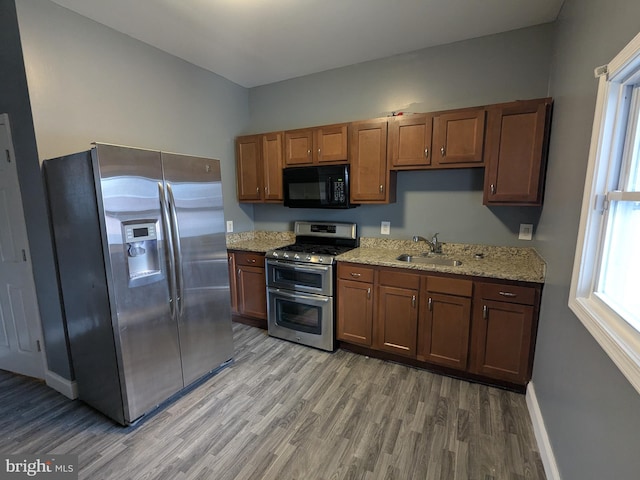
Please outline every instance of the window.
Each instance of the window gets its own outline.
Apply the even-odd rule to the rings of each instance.
[[[640,393],[640,33],[607,66],[595,69],[600,78],[589,160],[569,303],[570,307],[633,385]]]

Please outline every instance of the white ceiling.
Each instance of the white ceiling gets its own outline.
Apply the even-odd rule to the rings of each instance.
[[[244,87],[252,87],[424,48],[535,25],[555,20],[564,0],[107,0],[52,0],[58,4],[137,39],[218,74]]]

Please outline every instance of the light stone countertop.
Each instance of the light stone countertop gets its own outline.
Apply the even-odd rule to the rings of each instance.
[[[226,244],[228,250],[238,250],[264,253],[270,250],[291,244],[295,242],[295,234],[291,231],[283,232],[261,231],[253,231],[249,232],[231,233],[226,235]]]
[[[423,242],[415,243],[409,240],[399,240],[372,238],[361,238],[359,247],[336,257],[336,261],[382,266],[400,267],[415,270],[449,273],[472,276],[538,283],[545,283],[546,264],[543,259],[533,248],[521,247],[506,247],[482,245],[443,243],[443,257],[458,260],[463,263],[458,266],[448,266],[400,261],[395,258],[403,253],[419,254],[429,249]],[[473,256],[477,253],[482,253],[484,258],[478,259]]]

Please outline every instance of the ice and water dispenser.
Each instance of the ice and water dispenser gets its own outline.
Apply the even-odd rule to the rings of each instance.
[[[156,222],[146,221],[123,224],[127,260],[129,277],[129,285],[134,286],[147,283],[154,281],[151,277],[161,273],[157,240]]]

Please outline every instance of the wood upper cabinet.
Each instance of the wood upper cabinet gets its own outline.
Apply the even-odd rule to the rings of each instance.
[[[373,304],[374,300],[373,289],[374,269],[367,267],[338,263],[337,313],[337,339],[351,343],[372,347],[373,329]]]
[[[232,306],[235,305],[235,312],[239,315],[245,316],[265,321],[263,327],[266,328],[267,309],[266,290],[266,280],[264,262],[264,255],[252,252],[229,252],[230,260],[229,259],[230,268],[234,269],[230,283],[232,287]]]
[[[552,100],[549,98],[538,99],[494,105],[487,108],[486,156],[486,166],[483,204],[488,205],[529,205],[538,206],[542,204],[550,125],[550,117]]]
[[[352,203],[395,203],[396,181],[396,174],[387,170],[387,118],[350,123],[350,160],[350,198]]]
[[[540,293],[539,288],[484,283],[477,284],[473,321],[473,334],[471,352],[472,358],[471,371],[474,373],[519,384],[526,384],[531,377]]]
[[[433,117],[428,114],[417,114],[415,115],[401,116],[393,117],[388,120],[388,159],[391,169],[413,169],[431,166],[432,150],[431,152],[432,143]]]
[[[416,358],[417,340],[418,312],[420,276],[416,274],[406,273],[389,270],[379,270],[379,285],[376,292],[377,298],[377,305],[375,315],[375,321],[374,346],[380,350],[412,358]]]
[[[241,202],[283,202],[282,176],[283,160],[283,131],[263,134],[236,137],[236,156],[238,199]]]
[[[433,147],[434,151],[432,165],[443,168],[466,167],[480,167],[484,166],[483,148],[484,144],[485,114],[485,108],[471,108],[437,114],[434,118],[433,129]]]
[[[427,287],[423,289],[421,297],[421,307],[418,338],[418,359],[424,361],[463,371],[467,370],[471,319],[471,297],[474,283],[470,280],[428,276],[422,278]]]
[[[348,123],[285,131],[285,166],[298,166],[327,163],[346,163],[348,159]]]

